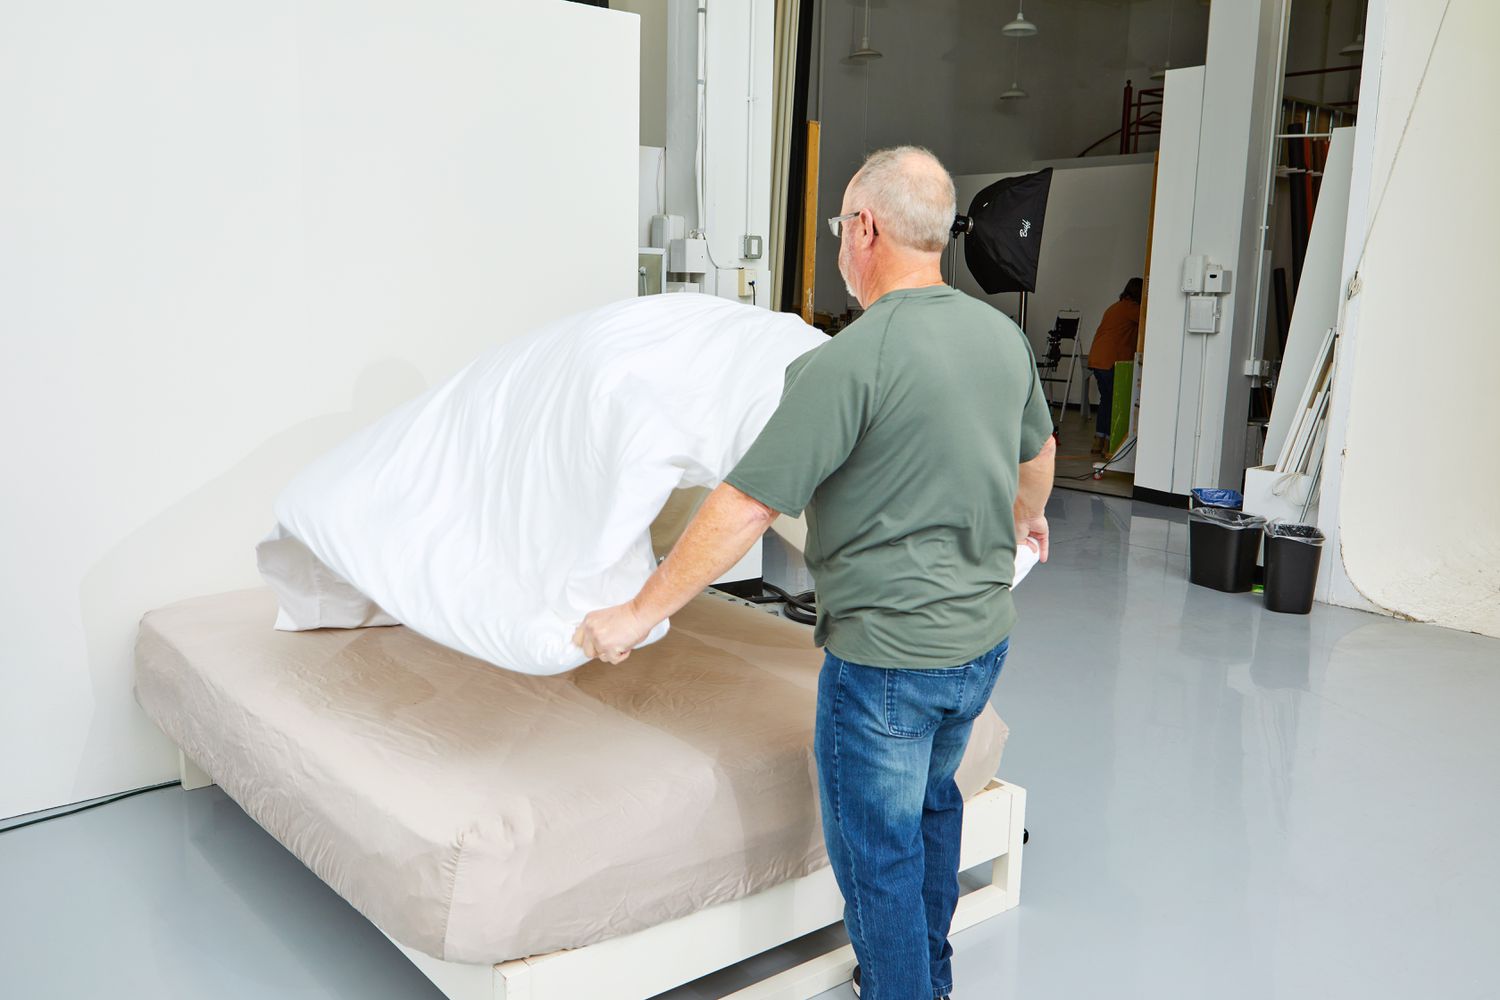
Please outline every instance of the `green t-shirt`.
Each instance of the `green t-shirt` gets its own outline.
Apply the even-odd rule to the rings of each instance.
[[[808,533],[805,556],[817,587],[819,610],[815,641],[847,661],[878,667],[945,667],[965,664],[993,648],[1010,633],[1016,618],[1010,592],[1016,545],[1013,511],[1019,464],[1037,456],[1054,429],[1029,345],[1016,325],[990,306],[944,285],[888,292],[843,332],[788,366],[783,399],[761,435],[725,481],[778,512],[795,515],[807,509]]]

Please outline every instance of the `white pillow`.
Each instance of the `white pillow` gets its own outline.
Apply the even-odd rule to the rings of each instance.
[[[745,453],[779,403],[786,365],[828,339],[796,318],[702,294],[646,296],[562,320],[489,352],[446,381],[365,429],[297,475],[275,504],[277,527],[258,549],[258,564],[281,603],[277,627],[288,630],[401,623],[441,643],[505,668],[531,674],[558,674],[585,662],[571,638],[585,613],[631,599],[655,567],[648,529],[674,488],[716,485]],[[666,634],[665,622],[646,641]]]

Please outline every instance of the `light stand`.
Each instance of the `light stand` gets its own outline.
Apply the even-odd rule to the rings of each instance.
[[[951,286],[956,288],[956,266],[958,245],[960,237],[968,235],[972,231],[973,221],[969,216],[957,215],[950,229],[950,243],[948,249],[948,282]]]

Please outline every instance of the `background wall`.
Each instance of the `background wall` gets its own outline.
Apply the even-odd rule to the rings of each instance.
[[[273,495],[303,463],[488,347],[554,316],[635,293],[637,133],[637,19],[576,4],[411,3],[328,0],[233,6],[149,0],[134,4],[13,2],[0,7],[0,131],[8,140],[0,205],[0,322],[7,358],[0,371],[0,461],[10,486],[0,493],[0,539],[0,817],[173,778],[176,755],[132,702],[130,648],[142,612],[188,596],[256,585],[253,544],[269,527]]]
[[[1365,601],[1392,614],[1500,636],[1500,519],[1495,518],[1500,472],[1488,456],[1500,414],[1488,357],[1494,352],[1494,326],[1477,306],[1492,280],[1495,232],[1500,226],[1500,193],[1492,181],[1493,135],[1472,130],[1472,96],[1500,89],[1500,68],[1489,49],[1500,32],[1500,6],[1473,0],[1373,0],[1355,165],[1356,186],[1346,241],[1345,288],[1359,276],[1344,310],[1330,434],[1325,458],[1324,529],[1331,537],[1325,553],[1325,595],[1337,603],[1359,606]],[[1429,377],[1433,363],[1442,363],[1443,379]]]
[[[1196,0],[1142,0],[1132,3],[1097,0],[1030,0],[1025,15],[1039,26],[1039,34],[1018,43],[1001,35],[1001,27],[1015,16],[1014,5],[978,0],[874,0],[871,6],[871,43],[884,58],[860,62],[847,59],[863,31],[863,4],[847,0],[825,0],[821,54],[821,101],[816,82],[811,89],[808,116],[823,120],[819,215],[837,215],[845,185],[870,150],[911,142],[931,148],[955,175],[1020,172],[1038,160],[1070,158],[1120,126],[1122,88],[1128,79],[1138,88],[1161,85],[1149,73],[1170,55],[1173,66],[1197,65],[1204,60],[1209,10]],[[826,227],[819,226],[816,308],[836,314],[851,305],[837,271],[835,242]],[[1020,101],[1001,101],[998,96],[1016,79],[1031,96]],[[1099,146],[1098,153],[1118,152],[1117,139]]]

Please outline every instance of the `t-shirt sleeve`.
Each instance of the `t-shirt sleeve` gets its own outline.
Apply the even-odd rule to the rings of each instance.
[[[866,428],[875,389],[873,368],[865,363],[862,351],[830,351],[831,342],[790,366],[782,399],[766,426],[725,482],[765,505],[786,515],[797,516],[806,508],[818,486],[845,462]]]
[[[1030,368],[1031,386],[1023,410],[1020,438],[1019,461],[1026,462],[1036,458],[1054,431],[1052,417],[1030,346],[1027,342],[1027,357]]]

